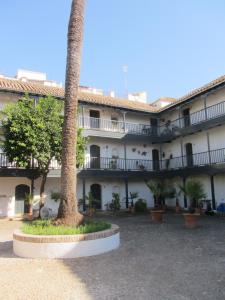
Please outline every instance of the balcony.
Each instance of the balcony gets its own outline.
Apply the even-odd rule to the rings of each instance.
[[[171,121],[167,121],[167,123],[159,128],[159,136],[166,139],[170,138],[172,139],[178,136],[181,136],[189,134],[216,126],[220,125],[225,123],[225,102],[220,102],[220,103],[207,107],[204,109],[200,110],[178,119]]]
[[[144,124],[139,124],[114,120],[100,119],[102,118],[85,117],[79,116],[78,121],[78,126],[85,129],[89,135],[101,136],[105,137],[105,136],[122,138],[126,136],[138,136],[158,138],[158,136],[157,127],[151,127],[150,125]]]
[[[190,156],[182,156],[166,159],[156,161],[152,160],[115,158],[103,157],[88,157],[85,159],[84,166],[78,172],[78,176],[84,174],[88,175],[89,173],[93,175],[101,174],[103,177],[107,174],[111,176],[117,175],[122,176],[124,172],[131,174],[133,172],[137,176],[141,175],[151,174],[159,177],[164,174],[169,174],[185,176],[185,172],[188,174],[195,174],[195,171],[205,174],[212,171],[215,173],[225,173],[225,148],[218,149],[194,154]],[[37,165],[35,164],[31,167],[26,169],[26,168],[17,167],[15,163],[10,163],[4,153],[0,153],[0,176],[22,176],[26,171],[29,172],[37,170]],[[60,165],[56,160],[52,160],[50,167],[50,173],[52,177],[60,177]],[[21,175],[17,175],[21,173]]]
[[[167,121],[166,124],[159,126],[153,126],[145,124],[139,124],[114,120],[100,119],[102,118],[85,117],[79,116],[78,121],[78,126],[85,129],[88,133],[88,135],[100,136],[105,137],[114,137],[121,138],[134,136],[135,138],[140,137],[149,137],[151,142],[164,142],[169,141],[177,137],[182,136],[189,134],[219,125],[225,123],[225,102],[222,102],[215,105],[210,106],[204,109],[198,111],[186,116],[175,120]]]

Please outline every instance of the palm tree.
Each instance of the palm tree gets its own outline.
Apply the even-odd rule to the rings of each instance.
[[[203,184],[199,181],[194,180],[190,180],[183,186],[179,186],[180,189],[182,193],[190,199],[190,212],[194,212],[195,208],[199,207],[198,206],[198,202],[207,196],[205,195]]]
[[[174,196],[175,192],[174,186],[168,185],[164,182],[160,181],[149,181],[151,182],[147,182],[146,184],[153,195],[155,200],[155,207],[157,208],[161,208],[164,203],[166,197],[171,198]]]
[[[76,175],[76,144],[77,134],[76,121],[78,101],[78,91],[80,74],[81,52],[83,36],[84,13],[85,7],[85,0],[73,0],[72,3],[68,29],[67,44],[67,61],[66,70],[65,93],[64,118],[62,144],[62,156],[61,179],[61,199],[58,212],[58,222],[62,224],[73,225],[79,225],[83,220],[83,216],[78,211],[76,195],[76,182],[77,184]]]

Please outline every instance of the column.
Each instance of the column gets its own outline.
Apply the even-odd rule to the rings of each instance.
[[[207,142],[208,152],[209,164],[211,164],[211,153],[210,144],[209,133],[207,130],[206,134],[207,138]]]
[[[86,211],[86,187],[85,180],[83,177],[82,181],[83,193],[83,211]]]
[[[128,180],[129,179],[125,178],[125,194],[126,204],[126,208],[130,207],[129,206],[129,202],[128,189]]]
[[[124,169],[127,170],[127,155],[126,142],[124,142]]]
[[[210,177],[211,186],[211,190],[212,204],[212,209],[215,210],[216,210],[216,206],[215,195],[214,178],[214,177],[212,174]]]
[[[184,197],[184,208],[187,208],[187,199],[185,194]],[[184,178],[183,176],[183,186],[185,186],[186,180],[185,176]]]

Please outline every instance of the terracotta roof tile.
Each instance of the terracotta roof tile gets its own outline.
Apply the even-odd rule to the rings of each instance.
[[[22,93],[26,92],[30,94],[40,95],[44,96],[45,95],[52,95],[59,98],[64,98],[64,89],[57,87],[50,87],[35,83],[25,82],[20,81],[15,79],[0,78],[0,90],[16,92],[22,92]],[[83,102],[91,103],[110,106],[139,111],[146,112],[152,112],[157,111],[155,107],[151,105],[146,103],[136,102],[124,99],[111,97],[109,96],[100,95],[89,93],[79,92],[79,100]]]

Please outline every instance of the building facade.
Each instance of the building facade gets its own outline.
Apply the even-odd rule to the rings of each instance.
[[[146,185],[146,181],[157,179],[163,179],[176,186],[183,184],[190,178],[198,178],[204,185],[207,198],[211,203],[213,210],[224,199],[225,189],[225,75],[215,80],[179,99],[161,98],[151,104],[140,102],[135,98],[133,101],[114,97],[114,93],[108,96],[81,87],[79,95],[79,108],[78,125],[83,129],[83,134],[88,137],[88,142],[85,155],[85,162],[83,168],[77,171],[78,180],[77,191],[77,196],[81,204],[81,209],[85,209],[87,203],[86,196],[90,192],[98,200],[97,209],[106,210],[112,200],[112,193],[120,194],[121,205],[124,209],[130,205],[130,193],[138,193],[138,197],[146,200],[148,207],[154,206],[154,199]],[[1,152],[0,157],[0,216],[13,216],[24,212],[24,192],[32,192],[38,200],[40,182],[35,169],[28,169],[17,168],[13,163],[9,163],[5,154]],[[35,98],[50,94],[63,101],[64,91],[61,87],[16,79],[0,77],[0,109],[10,102],[15,102],[26,93]],[[52,162],[46,185],[46,193],[45,205],[57,212],[58,203],[51,199],[52,193],[59,192],[60,182],[60,167],[56,162]],[[180,194],[180,203],[182,207],[187,208],[189,204],[187,199]],[[166,199],[167,206],[175,206],[175,199]]]

